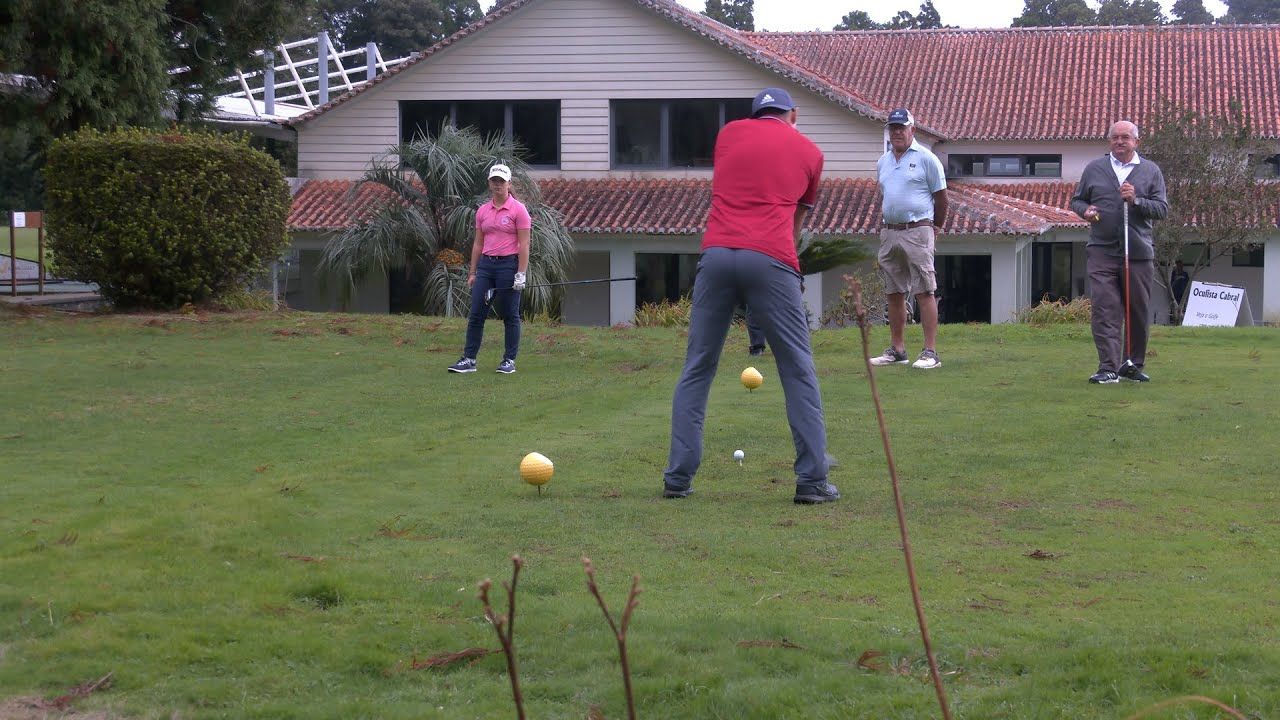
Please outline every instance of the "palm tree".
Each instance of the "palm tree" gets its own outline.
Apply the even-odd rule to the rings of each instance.
[[[458,129],[445,124],[433,138],[422,137],[392,148],[372,162],[372,167],[351,191],[356,193],[363,184],[373,183],[386,188],[388,201],[377,207],[365,221],[332,237],[323,251],[320,267],[323,275],[344,278],[344,295],[354,290],[356,279],[370,273],[404,272],[406,278],[423,277],[422,308],[428,314],[466,314],[470,303],[466,283],[477,208],[488,200],[488,168],[501,161],[512,168],[512,194],[527,206],[532,222],[528,285],[536,286],[565,281],[573,259],[573,243],[558,211],[544,204],[537,185],[521,158],[519,145],[499,135],[483,137],[470,127]],[[557,287],[531,287],[523,293],[524,310],[535,313],[554,312],[558,298]]]

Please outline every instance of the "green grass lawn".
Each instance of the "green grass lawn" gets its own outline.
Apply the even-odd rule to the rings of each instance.
[[[793,451],[772,359],[747,358],[745,332],[734,330],[709,404],[705,461],[687,501],[660,499],[672,392],[683,358],[684,336],[670,329],[603,329],[526,325],[517,375],[496,375],[502,326],[491,322],[476,375],[447,374],[463,343],[461,320],[309,314],[70,317],[0,313],[0,699],[55,696],[113,671],[113,685],[76,703],[117,717],[354,718],[514,718],[502,655],[434,670],[413,667],[434,654],[499,645],[476,600],[479,579],[509,579],[511,553],[523,556],[515,637],[529,718],[626,717],[615,643],[585,584],[580,558],[592,557],[605,595],[619,611],[634,573],[644,587],[628,639],[639,715],[645,718],[937,718],[904,571],[886,466],[855,330],[820,331],[814,339],[841,502],[812,508],[791,504]],[[890,426],[931,633],[956,718],[1124,718],[1167,697],[1207,694],[1256,718],[1280,717],[1280,476],[1275,461],[1280,413],[1280,338],[1274,329],[1156,328],[1148,367],[1153,383],[1089,386],[1096,359],[1086,326],[943,326],[940,371],[885,368],[876,373]],[[557,469],[542,495],[518,480],[518,460],[532,450],[551,457]],[[1207,706],[1187,706],[1154,718],[1223,718]],[[762,369],[765,385],[748,394],[737,377],[749,363]],[[884,653],[876,670],[856,662],[869,649]],[[872,336],[876,353],[888,340],[883,327]]]
[[[38,237],[38,230],[34,228],[18,228],[13,230],[17,257],[34,261],[38,259],[39,242]],[[11,228],[7,226],[0,226],[0,254],[10,255],[10,234]],[[50,260],[48,248],[48,237],[46,233],[45,240],[46,261]]]

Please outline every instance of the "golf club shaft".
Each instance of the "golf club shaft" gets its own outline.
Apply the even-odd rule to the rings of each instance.
[[[1130,363],[1132,354],[1131,341],[1130,302],[1130,260],[1129,237],[1129,202],[1123,199],[1122,211],[1124,254],[1124,296],[1125,302],[1124,313],[1125,345],[1125,364]]]
[[[624,281],[633,281],[637,279],[634,275],[626,277],[593,279],[528,285],[523,289],[551,287],[585,284],[604,283],[608,283]],[[495,292],[499,290],[510,290],[515,288],[494,288],[486,291],[486,301],[491,300]]]

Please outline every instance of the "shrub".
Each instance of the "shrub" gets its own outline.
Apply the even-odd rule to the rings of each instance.
[[[861,283],[862,302],[871,325],[883,324],[887,322],[887,301],[883,279],[875,269],[841,275],[846,287],[841,289],[838,299],[827,308],[819,320],[822,327],[845,327],[858,325],[855,309],[853,286],[855,279]]]
[[[52,143],[45,172],[47,193],[46,212],[50,248],[57,256],[60,274],[98,284],[103,295],[118,307],[176,308],[186,303],[200,303],[244,287],[252,275],[260,272],[287,244],[285,225],[291,198],[278,164],[269,155],[250,148],[245,139],[200,132],[157,132],[127,129],[104,133],[89,129]]]
[[[1076,298],[1068,302],[1064,300],[1054,301],[1049,300],[1046,296],[1034,307],[1021,311],[1018,316],[1019,322],[1037,325],[1079,323],[1089,323],[1091,319],[1091,303],[1089,299],[1084,297]]]
[[[635,312],[635,327],[688,327],[692,312],[692,301],[689,296],[685,296],[674,302],[664,300],[659,303],[645,303]]]

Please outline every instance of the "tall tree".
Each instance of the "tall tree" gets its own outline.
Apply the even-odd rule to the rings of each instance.
[[[376,42],[382,55],[387,58],[405,56],[412,52],[424,50],[483,16],[478,0],[318,0],[323,27],[333,33],[335,42],[345,48],[362,47],[368,42]]]
[[[1023,13],[1012,21],[1011,27],[1072,26],[1096,25],[1097,20],[1096,12],[1083,0],[1024,0]]]
[[[222,92],[221,79],[232,75],[236,68],[255,64],[254,53],[281,40],[283,32],[314,0],[166,0],[164,10],[167,24],[159,41],[166,48],[168,67],[179,71],[169,75],[176,104],[174,110],[179,120],[194,119],[211,104],[214,97]]]
[[[1274,150],[1256,138],[1239,102],[1232,102],[1226,115],[1205,114],[1166,102],[1148,121],[1140,143],[1140,153],[1159,164],[1166,178],[1170,214],[1156,234],[1157,277],[1163,284],[1175,260],[1185,260],[1191,280],[1216,259],[1249,248],[1252,243],[1260,242],[1275,224],[1274,211],[1280,186],[1258,182],[1259,169]]]
[[[1255,24],[1280,23],[1280,4],[1275,0],[1224,0],[1228,10],[1223,22],[1239,24]]]
[[[914,15],[907,10],[901,10],[886,23],[876,23],[864,10],[852,11],[844,16],[839,24],[835,26],[833,30],[907,29],[927,29],[944,27],[939,14],[932,0],[925,0],[920,6],[918,13]]]
[[[1103,0],[1097,12],[1097,24],[1107,26],[1134,25],[1163,25],[1165,21],[1162,10],[1157,0]]]
[[[1214,16],[1205,8],[1203,0],[1176,0],[1171,10],[1171,18],[1169,22],[1173,24],[1185,25],[1212,24],[1215,20]]]
[[[1202,0],[1177,0],[1171,10],[1172,17],[1171,24],[1188,25],[1213,24],[1214,16],[1206,9]]]
[[[849,30],[869,30],[880,29],[881,25],[873,20],[867,12],[860,10],[855,10],[844,15],[839,24],[832,28],[834,31]]]
[[[0,71],[25,77],[25,86],[0,104],[0,121],[10,128],[24,119],[33,119],[55,136],[86,126],[104,128],[121,125],[154,125],[160,121],[168,85],[166,49],[160,39],[165,25],[164,0],[85,0],[76,4],[55,0],[14,0],[0,14]]]
[[[919,11],[916,16],[916,23],[914,27],[918,29],[935,29],[944,27],[941,20],[940,14],[934,5],[933,0],[925,0],[920,6]]]
[[[754,31],[755,26],[753,14],[754,8],[754,0],[706,0],[705,8],[702,14],[705,16],[741,31]]]

